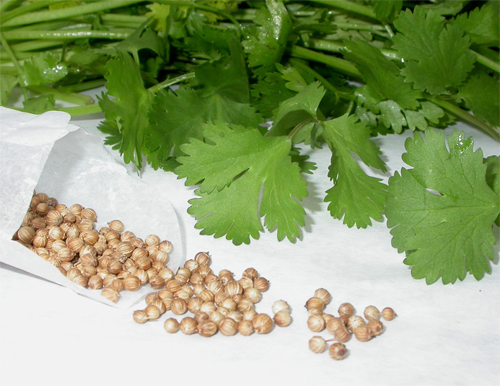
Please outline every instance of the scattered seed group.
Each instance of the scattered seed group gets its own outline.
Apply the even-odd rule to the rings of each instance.
[[[142,324],[150,320],[156,320],[164,313],[170,311],[181,318],[171,317],[165,320],[164,328],[167,333],[175,333],[180,331],[187,335],[197,334],[204,337],[209,337],[219,333],[228,337],[238,334],[248,336],[254,333],[261,334],[269,334],[275,326],[286,327],[292,323],[291,310],[287,302],[278,299],[272,306],[273,316],[256,312],[256,304],[262,300],[262,293],[269,289],[269,281],[263,277],[253,268],[246,269],[242,274],[241,278],[236,279],[231,271],[224,269],[216,274],[210,267],[212,259],[208,252],[198,252],[194,258],[186,261],[173,277],[166,281],[164,288],[150,294],[146,298],[146,309],[134,311],[133,318],[137,323]]]
[[[310,330],[317,333],[326,329],[334,338],[327,340],[318,335],[312,337],[309,341],[309,349],[315,353],[322,353],[328,350],[330,357],[335,360],[342,360],[348,355],[348,351],[345,345],[353,335],[359,342],[367,342],[382,334],[384,330],[384,326],[380,320],[381,318],[387,321],[393,320],[397,316],[393,309],[388,307],[383,309],[381,313],[376,307],[371,305],[366,307],[363,314],[364,318],[356,314],[356,310],[352,304],[348,303],[342,303],[338,308],[338,316],[326,313],[325,308],[330,303],[332,298],[330,294],[326,289],[321,288],[315,291],[314,295],[306,302],[305,307],[309,314],[307,325]],[[334,342],[328,348],[328,342]]]

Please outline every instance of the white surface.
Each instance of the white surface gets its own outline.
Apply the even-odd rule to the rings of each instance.
[[[0,385],[147,385],[158,384],[181,385],[441,385],[497,385],[500,381],[500,269],[497,256],[492,273],[479,282],[470,276],[463,282],[445,286],[439,282],[431,286],[411,278],[409,268],[402,263],[404,257],[391,247],[391,237],[384,221],[364,230],[350,229],[330,217],[323,200],[324,192],[332,185],[326,176],[330,155],[326,148],[311,155],[318,168],[313,176],[308,176],[310,196],[304,202],[307,213],[307,226],[300,242],[277,241],[275,233],[264,233],[259,240],[237,247],[226,240],[200,235],[194,227],[196,221],[186,212],[194,192],[173,174],[147,169],[142,178],[148,185],[160,189],[173,206],[178,216],[187,258],[193,258],[198,251],[210,251],[213,270],[229,269],[239,278],[245,268],[253,267],[271,282],[271,287],[257,306],[257,311],[271,314],[271,304],[278,299],[287,300],[292,307],[293,324],[287,328],[276,328],[268,335],[226,337],[219,334],[210,338],[165,333],[162,322],[173,314],[168,312],[157,321],[139,325],[132,320],[132,310],[115,309],[78,295],[60,286],[19,272],[4,265],[0,265]],[[308,348],[308,340],[315,335],[328,336],[327,331],[317,334],[310,332],[306,326],[307,314],[303,306],[319,286],[328,289],[334,297],[326,312],[335,313],[340,303],[351,302],[360,314],[367,305],[394,308],[400,317],[387,323],[384,334],[365,344],[352,340],[346,344],[351,353],[345,361],[335,362],[326,353],[314,354]],[[403,166],[401,159],[407,135],[375,139],[383,151],[391,174]],[[482,147],[485,155],[500,154],[499,145],[477,131],[459,125],[475,138],[476,147]],[[97,120],[74,121],[75,124],[95,132]],[[132,204],[127,210],[141,210]]]

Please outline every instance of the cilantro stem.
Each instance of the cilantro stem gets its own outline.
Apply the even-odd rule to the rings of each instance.
[[[34,2],[30,4],[16,8],[2,15],[2,27],[8,26],[8,21],[21,16],[45,7],[55,3],[60,0],[42,0],[40,1]],[[19,25],[28,24],[32,22],[28,20],[27,22],[21,24]]]
[[[75,93],[89,90],[104,86],[106,82],[106,80],[102,78],[98,79],[97,79],[85,82],[73,84],[68,86],[64,86],[57,88],[62,92],[67,92],[71,93],[71,92]]]
[[[236,27],[237,32],[240,37],[242,36],[241,26],[239,22],[231,15],[219,9],[212,7],[195,3],[191,1],[173,0],[156,0],[155,2],[157,3],[169,5],[186,6],[195,8],[203,11],[212,13],[217,14],[225,18],[233,23]]]
[[[66,108],[54,109],[57,111],[61,111],[66,112],[72,116],[73,117],[99,113],[103,111],[97,102],[96,104],[83,106],[70,107]]]
[[[40,85],[36,86],[29,86],[28,89],[38,94],[46,94],[44,95],[50,94],[54,95],[54,98],[58,100],[68,102],[77,105],[89,105],[94,104],[94,100],[89,96],[81,94],[75,93],[67,93],[51,87]]]
[[[378,20],[374,12],[371,8],[365,6],[348,0],[310,0],[310,2],[330,6],[334,8],[341,9],[345,11],[358,14],[367,17],[371,19]]]
[[[287,138],[291,140],[303,127],[312,122],[312,120],[305,120],[303,121],[302,121],[293,128],[287,136]]]
[[[308,42],[308,47],[313,49],[326,51],[340,53],[346,48],[344,44],[334,41],[322,39],[310,39]],[[394,60],[402,60],[399,56],[396,51],[388,49],[380,49],[383,55],[389,59]]]
[[[15,30],[4,32],[4,38],[8,40],[45,39],[55,39],[70,40],[84,38],[95,38],[115,40],[125,40],[133,30],[121,30],[105,31],[82,29],[75,29],[70,30],[50,31],[23,31]]]
[[[152,92],[152,93],[156,93],[161,90],[168,87],[181,82],[185,80],[190,79],[195,77],[195,73],[194,72],[190,72],[179,76],[174,78],[168,79],[149,88],[148,90]]]
[[[0,42],[2,46],[2,48],[6,51],[18,73],[18,74],[22,74],[22,69],[14,53],[7,42],[4,38],[2,33],[0,31]],[[21,83],[23,82],[19,82],[25,100],[29,100],[29,96],[27,88]]]
[[[498,73],[500,73],[500,64],[492,60],[487,57],[480,54],[481,53],[476,52],[473,50],[468,50],[471,52],[476,56],[476,61],[481,64]]]
[[[356,79],[361,80],[361,75],[358,69],[350,62],[346,60],[333,56],[320,53],[300,46],[295,45],[288,49],[291,55],[291,56],[323,63],[332,67],[335,69]]]
[[[309,74],[322,83],[325,88],[330,91],[334,93],[336,98],[336,103],[340,98],[353,101],[355,97],[350,94],[343,93],[339,91],[328,81],[322,76],[311,68],[311,67],[296,59],[290,58],[290,62],[293,66],[302,71]]]
[[[14,3],[21,1],[19,0],[0,0],[0,12],[4,12],[8,10],[8,8],[14,5],[16,4]]]
[[[3,22],[3,27],[13,27],[27,24],[31,24],[62,19],[66,19],[91,13],[95,13],[112,9],[128,6],[137,3],[143,2],[145,0],[108,0],[65,8],[49,11],[44,11],[32,12],[28,14],[23,14]],[[33,5],[41,3],[53,3],[61,1],[59,0],[47,0],[33,3]],[[20,9],[27,8],[31,6],[17,8]]]
[[[500,142],[500,128],[492,127],[478,118],[457,106],[449,102],[439,98],[432,96],[425,96],[428,100],[443,108],[453,114],[465,121],[479,128],[498,142]]]

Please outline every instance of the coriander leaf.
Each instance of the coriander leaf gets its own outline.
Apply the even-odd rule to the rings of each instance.
[[[379,20],[392,22],[397,15],[398,15],[402,8],[403,4],[403,0],[393,0],[389,1],[385,0],[372,0],[374,7],[374,11],[376,16]]]
[[[476,8],[467,14],[459,14],[455,19],[450,21],[451,24],[458,25],[471,38],[472,42],[479,45],[498,46],[500,38],[499,37],[500,30],[498,14],[496,15],[492,5],[487,4],[480,8]]]
[[[202,97],[192,89],[187,87],[182,87],[174,93],[172,90],[159,92],[155,98],[149,116],[150,125],[145,142],[149,151],[157,153],[160,164],[167,162],[173,150],[175,156],[182,154],[179,147],[191,138],[202,139],[202,124],[218,120],[239,125],[250,125],[256,127],[263,123],[263,118],[248,104],[242,104],[216,94],[206,97]]]
[[[155,3],[153,3],[146,6],[151,10],[145,14],[145,16],[152,19],[151,22],[155,30],[160,31],[167,31],[167,19],[169,15],[170,11],[170,5],[166,5]]]
[[[483,161],[487,164],[486,177],[486,181],[489,187],[500,197],[500,156],[490,156]],[[496,218],[495,222],[497,226],[500,226],[500,215]]]
[[[19,79],[15,76],[7,74],[3,74],[0,78],[0,105],[5,106],[12,91],[17,84]]]
[[[144,22],[142,26],[138,28],[129,36],[115,46],[116,50],[122,50],[130,52],[133,56],[137,63],[139,63],[139,51],[143,49],[148,49],[155,53],[161,57],[165,57],[165,48],[163,43],[158,34],[146,27],[148,22]]]
[[[281,102],[294,96],[296,93],[286,87],[286,82],[279,72],[270,72],[253,84],[252,87],[251,94],[254,99],[253,102],[257,110],[266,118],[271,118]]]
[[[470,41],[469,37],[464,35],[460,28],[455,25],[444,26],[444,18],[433,11],[426,12],[422,7],[416,6],[413,13],[409,10],[400,13],[394,24],[399,32],[393,37],[394,47],[404,59],[405,66],[401,71],[407,82],[413,82],[416,88],[434,94],[448,94],[451,88],[459,87],[472,69],[475,61],[475,56],[469,51]]]
[[[302,91],[308,84],[308,83],[302,76],[294,67],[290,66],[286,67],[276,62],[276,66],[282,75],[282,77],[287,83],[285,84],[286,88],[293,91],[298,92]],[[311,79],[311,82],[315,80]]]
[[[355,225],[359,228],[365,228],[372,223],[370,219],[381,220],[386,196],[386,187],[378,178],[367,176],[353,157],[352,153],[356,154],[366,165],[386,172],[385,164],[380,157],[380,151],[374,143],[369,139],[370,129],[358,121],[356,116],[346,114],[338,118],[323,122],[324,128],[323,136],[332,152],[332,159],[328,175],[334,181],[334,186],[326,192],[325,201],[330,203],[328,209],[333,217],[339,219],[344,218],[344,224],[350,227]]]
[[[48,52],[36,54],[31,57],[31,59],[25,61],[22,71],[19,78],[20,85],[27,86],[44,85],[54,83],[65,77],[68,73],[68,69],[67,65],[56,60],[55,56]]]
[[[420,101],[420,107],[416,110],[404,110],[404,113],[409,130],[415,131],[417,129],[424,131],[428,129],[430,123],[435,125],[439,125],[439,119],[444,117],[444,111],[439,107],[433,103],[428,101]]]
[[[317,113],[318,107],[325,93],[324,89],[320,82],[315,82],[310,84],[294,96],[282,102],[276,112],[274,119],[273,125],[269,132],[269,135],[277,136],[286,134],[287,130],[291,129],[301,123],[317,120]]]
[[[118,129],[121,135],[121,141],[119,147],[120,154],[123,155],[125,163],[133,162],[140,171],[142,162],[144,138],[145,132],[149,127],[148,115],[153,99],[153,94],[144,87],[138,67],[128,53],[118,49],[115,58],[109,60],[106,66],[107,73],[105,77],[107,81],[106,86],[108,93],[103,93],[99,100],[99,104],[104,113],[106,120],[115,121]],[[110,100],[109,96],[116,97]],[[101,129],[102,124],[97,128]]]
[[[464,100],[466,105],[477,117],[486,121],[494,126],[500,126],[500,84],[498,78],[482,72],[479,72],[472,74],[465,84],[459,89],[459,96]]]
[[[428,130],[424,135],[417,135],[407,140],[405,145],[407,152],[403,156],[403,161],[413,168],[408,170],[404,168],[389,179],[389,192],[386,205],[387,224],[393,237],[392,244],[401,252],[406,251],[405,264],[412,266],[412,276],[417,279],[425,278],[428,284],[434,283],[441,277],[443,284],[453,283],[458,279],[463,281],[468,271],[479,281],[491,268],[488,261],[494,259],[493,246],[495,239],[492,232],[492,225],[500,211],[500,197],[486,183],[486,170],[481,149],[473,151],[473,138],[465,138],[465,134],[456,130],[446,139],[450,150],[448,152],[443,131]]]
[[[53,110],[55,106],[55,99],[53,94],[44,94],[46,95],[41,95],[37,97],[32,98],[23,101],[23,105],[26,111],[33,114],[41,114],[47,111]]]
[[[209,234],[218,237],[224,236],[237,245],[250,242],[250,237],[257,239],[263,228],[259,218],[264,217],[264,226],[271,231],[276,228],[279,241],[286,237],[294,242],[300,233],[300,226],[304,226],[304,210],[298,201],[307,196],[306,182],[302,178],[299,166],[290,160],[291,141],[286,137],[265,137],[256,129],[247,129],[241,126],[231,125],[221,122],[204,125],[203,134],[207,142],[192,138],[189,143],[183,145],[182,150],[186,155],[178,158],[181,165],[175,171],[180,178],[186,178],[186,185],[201,184],[196,193],[200,198],[190,200],[191,207],[187,211],[195,216],[198,221],[195,228],[202,229],[202,234]]]
[[[195,72],[196,76],[194,80],[201,85],[198,92],[202,96],[209,96],[214,94],[218,94],[240,103],[250,103],[250,90],[243,51],[239,42],[234,34],[227,34],[226,39],[229,45],[230,55],[227,55],[216,61],[204,63],[195,68]]]
[[[348,51],[344,54],[346,59],[354,62],[362,75],[363,80],[366,82],[366,86],[369,90],[371,95],[379,102],[385,100],[393,100],[404,108],[415,109],[420,103],[416,100],[421,96],[419,92],[415,90],[407,83],[405,83],[404,78],[400,76],[400,70],[395,64],[383,56],[379,49],[357,38],[355,41],[344,41],[345,46]]]
[[[268,72],[274,70],[274,64],[280,61],[284,51],[289,33],[292,31],[293,24],[283,3],[275,0],[266,0],[266,7],[257,11],[254,21],[258,26],[254,35],[249,35],[248,40],[241,42],[248,55],[248,59],[250,67],[257,67],[255,72],[259,77],[264,75]]]

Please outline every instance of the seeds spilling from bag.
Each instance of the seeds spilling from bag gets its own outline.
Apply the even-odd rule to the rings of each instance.
[[[136,291],[148,283],[154,289],[163,288],[168,280],[173,279],[174,273],[167,266],[173,246],[169,240],[161,240],[157,235],[151,234],[143,240],[130,231],[126,231],[123,223],[119,220],[110,221],[107,226],[96,230],[97,213],[92,209],[76,204],[68,207],[44,193],[35,193],[21,226],[13,238],[56,267],[65,276],[74,283],[86,288],[102,291],[102,296],[113,302],[119,301],[121,291]]]

